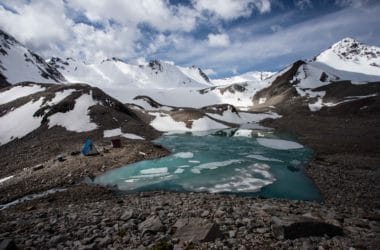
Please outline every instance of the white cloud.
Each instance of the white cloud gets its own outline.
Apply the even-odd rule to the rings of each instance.
[[[359,8],[369,4],[373,2],[376,2],[376,0],[335,0],[335,4],[342,7],[350,7]]]
[[[226,34],[209,34],[208,37],[208,44],[212,47],[226,47],[230,45],[230,40],[228,35]]]
[[[125,59],[135,58],[136,62],[147,63],[139,57],[147,57],[173,61],[183,65],[195,65],[216,70],[218,73],[227,72],[233,69],[240,71],[245,68],[274,61],[278,64],[309,56],[345,36],[356,36],[362,41],[369,37],[373,40],[379,40],[380,29],[377,21],[380,5],[370,7],[366,6],[372,0],[334,0],[341,10],[290,26],[289,25],[300,10],[285,10],[283,14],[259,20],[244,20],[244,24],[228,28],[237,19],[270,12],[272,7],[278,6],[278,0],[191,0],[193,6],[171,5],[169,0],[145,0],[137,1],[115,0],[0,0],[0,27],[37,52],[46,56],[70,56],[91,62],[114,56]],[[208,35],[204,40],[204,33],[198,34],[191,33],[206,24]],[[312,5],[310,0],[293,0],[299,7]],[[2,4],[12,9],[1,7]],[[280,62],[276,58],[283,58]]]
[[[173,6],[168,4],[168,1],[162,0],[142,0],[136,1],[114,0],[111,1],[107,0],[68,0],[68,5],[73,8],[84,13],[86,17],[92,21],[103,22],[108,22],[108,20],[112,20],[124,25],[136,26],[137,24],[144,23],[148,24],[160,31],[171,31],[175,30],[190,31],[195,27],[197,14],[189,8],[182,6]]]
[[[70,36],[70,26],[72,25],[72,21],[67,18],[64,14],[64,5],[62,1],[48,0],[36,0],[26,4],[22,1],[16,1],[12,7],[18,13],[13,13],[0,6],[0,26],[10,33],[15,35],[21,42],[29,44],[36,48],[45,48],[53,43],[62,43],[68,40]]]
[[[217,47],[210,47],[208,41],[201,42],[187,38],[179,39],[181,44],[173,44],[173,50],[165,55],[169,60],[174,60],[178,63],[190,63],[204,67],[210,67],[220,73],[225,72],[229,69],[237,68],[239,71],[253,69],[257,66],[263,64],[267,65],[267,70],[271,70],[279,65],[288,64],[299,59],[306,59],[316,55],[336,42],[346,36],[351,36],[364,41],[369,40],[376,41],[380,30],[378,23],[378,14],[380,10],[380,5],[375,7],[358,9],[348,8],[299,23],[283,28],[274,33],[258,34],[253,31],[260,30],[260,23],[256,23],[254,27],[250,24],[225,31],[233,38],[228,47],[224,47],[222,51]],[[268,27],[268,19],[264,22],[264,27]],[[282,17],[275,17],[275,23]],[[288,14],[285,13],[283,17],[289,18]],[[366,16],[366,18],[357,18],[361,16]],[[369,27],[365,30],[361,27]],[[297,15],[296,11],[293,15]]]
[[[295,5],[300,9],[312,8],[313,6],[313,4],[311,0],[295,0]]]
[[[269,0],[193,0],[193,4],[196,9],[201,12],[208,12],[218,17],[223,19],[230,20],[236,19],[240,17],[247,17],[251,15],[253,10],[256,9],[261,13],[265,13],[271,11],[271,5]]]
[[[271,25],[270,28],[273,32],[277,32],[282,30],[284,28],[282,26],[275,24],[273,25]]]
[[[218,73],[214,70],[210,68],[206,68],[208,69],[202,69],[205,74],[209,76],[212,76],[217,74]]]

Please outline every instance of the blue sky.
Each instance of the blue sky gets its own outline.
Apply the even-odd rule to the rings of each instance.
[[[117,57],[126,61],[141,62],[143,58],[167,60],[183,66],[197,65],[203,68],[213,77],[222,77],[254,70],[275,71],[296,60],[311,58],[341,39],[345,37],[352,37],[360,41],[373,45],[380,46],[380,1],[372,0],[288,0],[284,1],[276,0],[144,0],[137,1],[111,0],[0,0],[0,28],[14,36],[27,46],[47,58],[51,56],[72,57],[91,63],[96,62],[108,57]]]

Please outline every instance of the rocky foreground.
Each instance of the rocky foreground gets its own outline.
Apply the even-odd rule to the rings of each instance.
[[[45,199],[22,204],[14,208],[1,211],[0,218],[0,238],[13,238],[16,245],[26,249],[42,249],[46,248],[61,249],[261,249],[321,249],[376,248],[379,214],[374,211],[370,213],[358,208],[337,209],[337,207],[308,202],[265,199],[201,193],[169,193],[161,192],[126,195],[116,195],[106,189],[81,185],[70,188],[65,192],[54,194]]]

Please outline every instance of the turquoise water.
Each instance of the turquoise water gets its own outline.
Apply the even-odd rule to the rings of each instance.
[[[229,129],[218,131],[212,131],[200,134],[171,134],[160,137],[156,142],[171,150],[172,154],[164,158],[143,161],[121,167],[117,169],[111,170],[100,176],[95,178],[94,183],[104,185],[116,185],[119,190],[131,192],[163,190],[178,191],[190,191],[232,193],[270,197],[304,200],[319,200],[320,196],[314,185],[303,173],[303,168],[313,154],[311,150],[297,143],[285,136],[277,134],[272,131],[244,129]]]

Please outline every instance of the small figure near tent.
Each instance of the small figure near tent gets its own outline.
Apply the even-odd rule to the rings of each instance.
[[[87,156],[91,156],[98,155],[99,153],[92,141],[93,140],[87,139],[86,140],[83,146],[82,151],[81,151],[83,155]]]
[[[121,148],[121,142],[120,138],[115,138],[117,139],[112,139],[111,141],[113,148]]]

